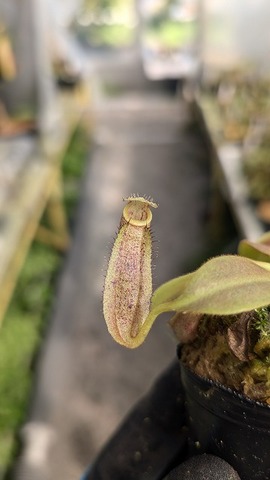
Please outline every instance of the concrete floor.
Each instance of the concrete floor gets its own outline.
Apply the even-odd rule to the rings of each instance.
[[[175,342],[163,318],[158,320],[145,344],[135,351],[130,351],[115,344],[108,334],[102,314],[102,293],[104,274],[112,240],[117,229],[123,205],[122,198],[134,192],[152,196],[159,205],[158,210],[154,211],[153,228],[158,253],[154,275],[155,285],[195,267],[207,241],[205,221],[210,195],[210,175],[206,147],[199,131],[191,127],[189,109],[181,99],[163,89],[161,84],[152,84],[144,79],[138,55],[111,56],[92,67],[93,102],[91,108],[93,124],[93,141],[82,189],[82,195],[73,242],[58,288],[51,326],[39,363],[37,381],[28,422],[22,430],[24,447],[15,478],[29,480],[78,479],[131,407],[147,390],[154,379],[175,356]]]

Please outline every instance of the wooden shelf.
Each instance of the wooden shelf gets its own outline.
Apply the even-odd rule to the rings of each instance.
[[[265,231],[265,226],[257,216],[255,207],[249,197],[249,191],[247,182],[244,176],[242,168],[243,154],[243,149],[240,143],[234,142],[227,142],[222,139],[221,128],[221,120],[217,110],[214,106],[214,102],[209,102],[209,98],[200,95],[194,106],[197,116],[199,117],[212,150],[213,173],[214,181],[218,183],[218,187],[230,207],[241,237],[251,240],[257,240]]]
[[[57,109],[59,113],[58,118],[51,130],[39,138],[34,136],[24,139],[28,148],[20,149],[23,139],[5,140],[5,145],[1,148],[6,157],[1,159],[2,164],[10,161],[10,151],[15,156],[22,157],[16,162],[22,166],[11,181],[10,189],[0,201],[0,321],[1,321],[8,305],[17,280],[18,275],[32,241],[38,229],[41,216],[46,208],[53,209],[54,213],[50,215],[52,222],[52,230],[46,232],[43,227],[39,236],[47,241],[51,241],[57,248],[64,250],[68,248],[70,240],[65,222],[65,212],[62,204],[61,185],[61,165],[63,156],[68,146],[73,133],[83,115],[84,109],[87,104],[87,93],[82,89],[75,92],[59,95]]]

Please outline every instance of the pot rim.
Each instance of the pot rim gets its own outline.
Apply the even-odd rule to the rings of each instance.
[[[210,379],[207,377],[199,375],[196,373],[181,360],[181,355],[182,345],[178,343],[177,350],[177,357],[181,366],[188,372],[193,376],[199,381],[202,380],[208,383],[212,386],[215,386],[226,392],[228,392],[232,395],[244,401],[246,401],[251,404],[255,404],[262,407],[266,407],[270,410],[270,405],[264,402],[258,401],[260,400],[255,400],[248,396],[230,387],[228,387],[220,382]]]
[[[185,391],[186,398],[190,397],[195,402],[214,414],[219,417],[228,419],[232,422],[239,424],[245,422],[248,427],[264,431],[270,436],[270,427],[266,429],[266,425],[270,425],[270,405],[253,399],[229,387],[220,383],[199,375],[195,373],[180,360],[181,376]]]

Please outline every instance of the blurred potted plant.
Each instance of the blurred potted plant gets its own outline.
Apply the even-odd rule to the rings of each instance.
[[[182,380],[185,390],[192,449],[197,451],[216,454],[229,462],[238,472],[242,480],[256,479],[261,480],[270,479],[270,283],[270,234],[265,234],[257,243],[244,240],[240,241],[238,255],[225,255],[212,258],[195,271],[171,280],[162,285],[152,294],[151,255],[151,235],[150,226],[152,218],[151,208],[158,207],[151,199],[140,197],[129,197],[123,211],[118,234],[113,247],[105,280],[104,297],[104,315],[109,331],[117,342],[129,348],[138,347],[145,339],[158,315],[170,311],[176,312],[169,322],[179,342],[179,354]]]

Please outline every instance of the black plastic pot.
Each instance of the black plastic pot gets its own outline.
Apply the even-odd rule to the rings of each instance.
[[[252,400],[224,386],[212,381],[198,376],[185,367],[180,360],[181,375],[186,397],[187,421],[190,427],[191,449],[197,449],[197,453],[211,453],[220,457],[228,462],[238,473],[242,480],[270,480],[270,406]]]

